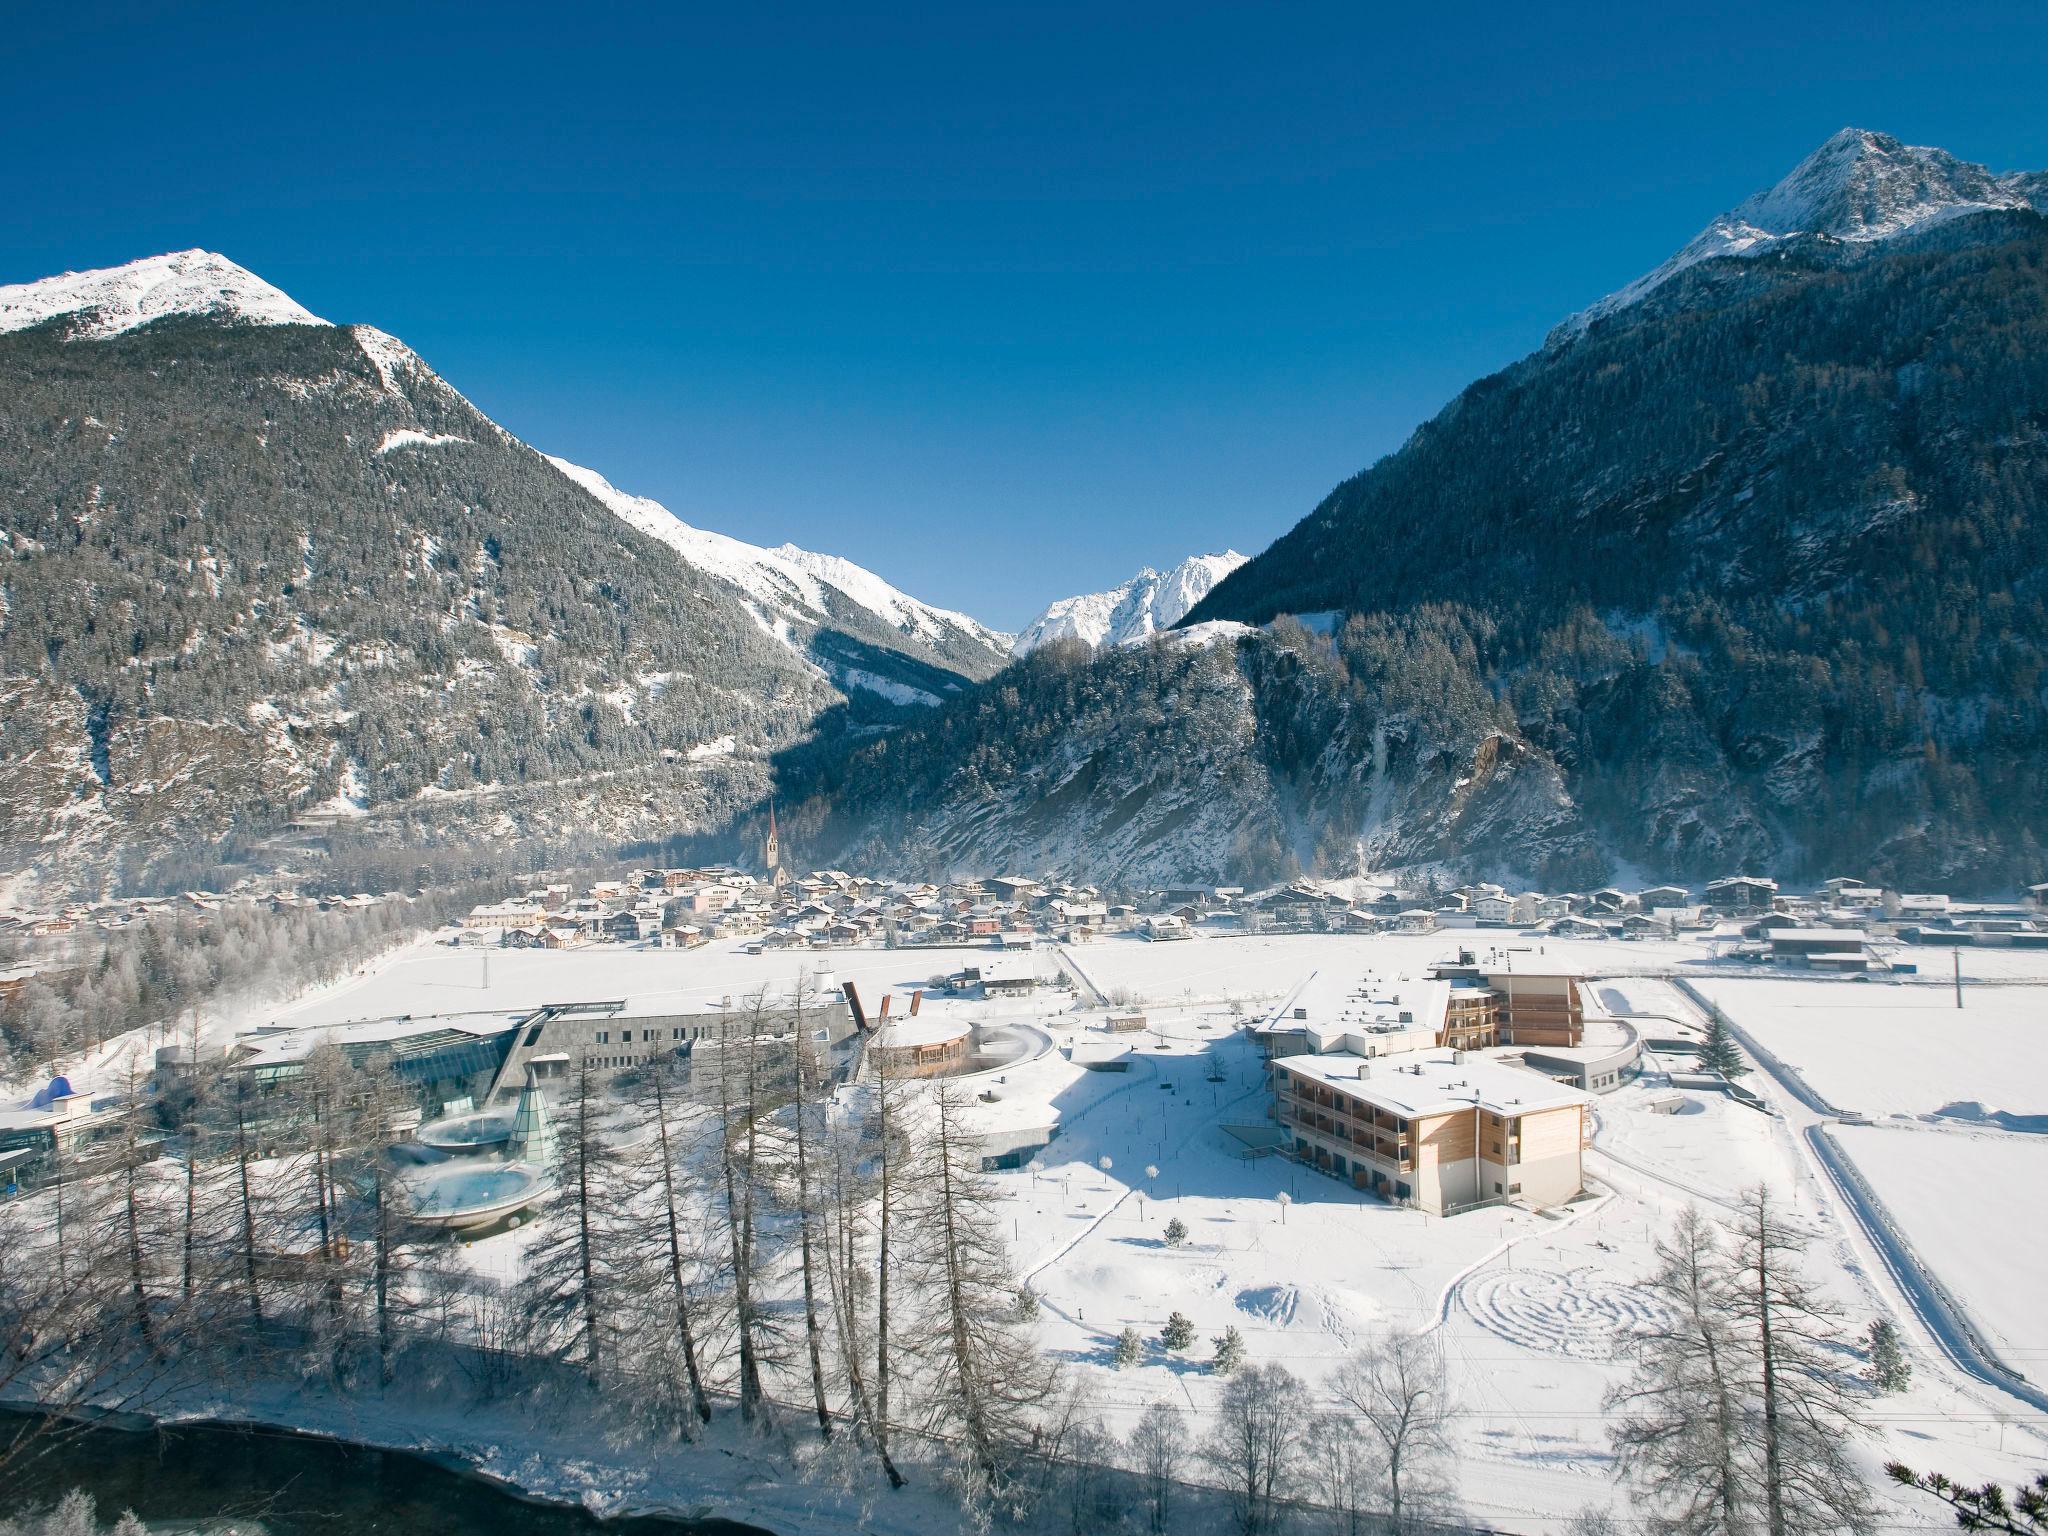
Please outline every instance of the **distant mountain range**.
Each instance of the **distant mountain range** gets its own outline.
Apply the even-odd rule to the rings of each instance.
[[[328,324],[223,257],[195,251],[0,290],[0,864],[70,880],[200,878],[214,859],[311,859],[444,844],[497,863],[697,832],[751,840],[771,786],[794,858],[944,870],[1055,870],[1104,880],[1238,878],[1410,866],[1582,885],[1622,874],[1705,877],[1740,868],[2001,890],[2048,872],[2048,181],[1849,129],[1642,278],[1564,321],[1538,351],[1470,388],[1256,558],[1208,554],[1051,607],[1014,640],[826,554],[757,547],[701,529],[507,435],[390,335]]]
[[[87,885],[118,871],[157,879],[246,853],[292,828],[387,846],[484,841],[601,848],[715,824],[765,791],[764,754],[799,737],[876,729],[990,675],[1007,661],[1009,637],[916,601],[851,563],[797,549],[764,550],[690,527],[586,470],[538,455],[483,416],[402,343],[370,326],[334,327],[222,255],[193,250],[0,290],[0,735],[10,769],[0,801],[0,868],[27,866]]]
[[[1267,878],[1289,872],[1432,865],[1577,885],[1621,872],[1704,877],[1744,868],[2005,890],[2048,872],[2048,229],[2041,173],[2003,175],[1874,133],[1847,129],[1649,274],[1562,324],[1532,356],[1472,385],[1397,451],[1339,487],[1276,544],[1226,576],[1181,621],[1207,643],[1088,654],[1046,644],[988,686],[829,761],[799,750],[783,763],[785,821],[829,859],[909,857],[931,868],[1067,869],[1100,877]]]
[[[1163,574],[1148,567],[1111,590],[1062,599],[1052,604],[1013,640],[1013,654],[1021,656],[1054,639],[1075,639],[1093,647],[1120,645],[1139,640],[1177,624],[1220,580],[1245,562],[1246,557],[1234,551],[1189,557]]]

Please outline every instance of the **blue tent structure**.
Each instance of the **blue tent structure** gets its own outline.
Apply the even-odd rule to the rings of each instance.
[[[49,1109],[59,1099],[75,1096],[75,1091],[66,1076],[58,1075],[53,1077],[48,1086],[38,1091],[31,1101],[31,1108],[37,1110]]]

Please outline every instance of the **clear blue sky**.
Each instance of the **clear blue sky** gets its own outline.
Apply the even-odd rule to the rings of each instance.
[[[1843,125],[1875,128],[2006,169],[2048,166],[2048,5],[1367,6],[1319,6],[583,6],[572,17],[516,7],[24,6],[13,9],[0,71],[0,282],[197,245],[224,251],[331,320],[372,322],[403,337],[490,414],[535,445],[583,462],[704,526],[844,553],[921,595],[1015,627],[1047,601],[1204,548],[1259,549],[1474,378],[1535,347],[1552,321],[1640,272]]]

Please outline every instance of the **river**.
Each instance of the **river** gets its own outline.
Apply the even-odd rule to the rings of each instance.
[[[421,1455],[364,1448],[286,1432],[196,1424],[145,1430],[73,1426],[50,1438],[25,1476],[0,1486],[0,1516],[50,1503],[75,1487],[94,1496],[103,1524],[129,1509],[146,1522],[206,1531],[293,1536],[597,1536],[768,1536],[758,1528],[728,1521],[635,1517],[603,1522],[580,1509],[533,1504]],[[22,1415],[0,1409],[0,1445],[23,1424]]]

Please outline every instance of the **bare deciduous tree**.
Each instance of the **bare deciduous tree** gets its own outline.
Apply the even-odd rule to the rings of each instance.
[[[1216,1424],[1201,1451],[1204,1460],[1224,1482],[1238,1529],[1246,1536],[1253,1536],[1274,1529],[1283,1511],[1286,1486],[1299,1458],[1308,1417],[1302,1383],[1282,1366],[1272,1363],[1242,1369],[1231,1376],[1219,1399]]]
[[[1447,1494],[1441,1470],[1450,1450],[1446,1429],[1452,1409],[1441,1345],[1434,1334],[1395,1332],[1380,1337],[1346,1361],[1332,1377],[1328,1389],[1355,1414],[1358,1426],[1371,1438],[1382,1471],[1390,1521],[1397,1531],[1424,1509],[1440,1506]]]
[[[1172,1495],[1192,1455],[1191,1439],[1182,1409],[1157,1399],[1146,1407],[1128,1439],[1127,1452],[1130,1466],[1139,1477],[1144,1488],[1151,1531],[1164,1532],[1170,1516]]]
[[[1736,1536],[1753,1531],[1778,1536],[1868,1529],[1873,1514],[1845,1448],[1862,1426],[1850,1393],[1850,1367],[1838,1342],[1839,1320],[1798,1271],[1805,1237],[1781,1216],[1774,1196],[1761,1187],[1749,1191],[1725,1236],[1695,1209],[1688,1209],[1657,1247],[1659,1268],[1646,1282],[1667,1304],[1670,1320],[1640,1335],[1634,1375],[1609,1393],[1608,1406],[1620,1414],[1612,1434],[1624,1475],[1652,1496],[1667,1527],[1686,1536]]]

